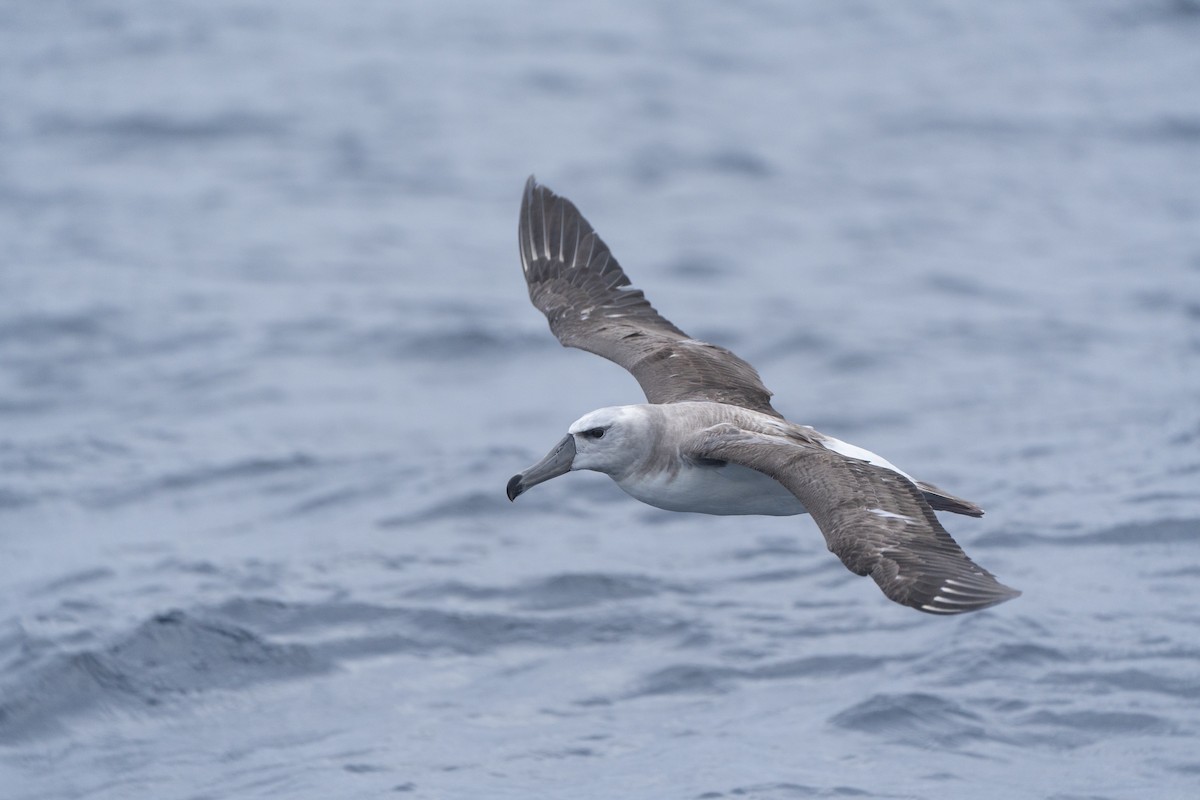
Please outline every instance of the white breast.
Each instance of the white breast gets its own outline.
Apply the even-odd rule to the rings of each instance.
[[[670,511],[683,511],[716,515],[768,515],[785,516],[806,513],[806,509],[792,493],[772,478],[754,470],[733,464],[720,467],[686,466],[673,475],[665,472],[632,476],[617,482],[624,491],[644,503]]]

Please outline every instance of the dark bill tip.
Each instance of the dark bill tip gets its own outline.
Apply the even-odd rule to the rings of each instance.
[[[508,483],[506,489],[506,493],[509,500],[513,501],[526,490],[522,482],[523,474],[517,474],[512,477]]]
[[[514,476],[508,482],[506,492],[510,501],[534,486],[570,471],[576,452],[574,437],[568,434],[539,462]]]

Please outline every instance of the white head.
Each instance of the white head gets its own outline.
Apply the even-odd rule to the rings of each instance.
[[[645,406],[634,405],[602,408],[586,414],[569,427],[567,436],[541,461],[513,477],[509,482],[507,491],[510,501],[534,485],[574,470],[586,469],[602,472],[617,477],[646,458],[653,446],[651,411]]]
[[[586,414],[569,427],[568,432],[574,439],[576,452],[571,469],[588,469],[616,476],[644,458],[653,444],[651,440],[651,423],[646,407],[635,405],[602,408]]]

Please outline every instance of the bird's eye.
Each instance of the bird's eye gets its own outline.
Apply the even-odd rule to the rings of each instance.
[[[587,438],[592,439],[599,439],[603,437],[605,432],[605,428],[595,428],[584,431],[583,435]]]

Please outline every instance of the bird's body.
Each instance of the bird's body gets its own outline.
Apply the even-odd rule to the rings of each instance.
[[[676,472],[648,473],[615,482],[623,491],[644,503],[664,510],[725,516],[738,515],[787,516],[807,513],[802,503],[789,491],[776,481],[755,470],[735,464],[717,461],[686,464]]]
[[[721,423],[738,424],[746,429],[786,436],[791,428],[797,427],[764,414],[725,404],[694,401],[667,405],[640,404],[600,410],[608,416],[619,416],[641,446],[623,447],[621,453],[628,460],[604,468],[621,489],[640,501],[665,510],[720,515],[761,515],[784,516],[807,513],[802,503],[777,481],[753,469],[718,460],[681,457],[662,458],[663,453],[676,454],[682,441],[699,426],[706,428]],[[590,424],[588,416],[582,422]]]
[[[650,403],[602,408],[582,416],[546,458],[510,479],[507,493],[512,500],[534,485],[572,470],[588,469],[608,474],[624,491],[640,501],[667,510],[722,515],[788,515],[811,513],[831,549],[853,573],[871,576],[891,600],[931,613],[953,614],[992,606],[1019,595],[969,559],[939,523],[934,509],[974,516],[984,513],[976,505],[916,479],[874,453],[784,419],[770,403],[770,395],[754,368],[726,349],[693,339],[661,316],[630,283],[608,248],[572,204],[529,178],[522,207],[518,232],[523,266],[533,304],[543,312],[561,343],[593,352],[626,367],[640,383]]]

